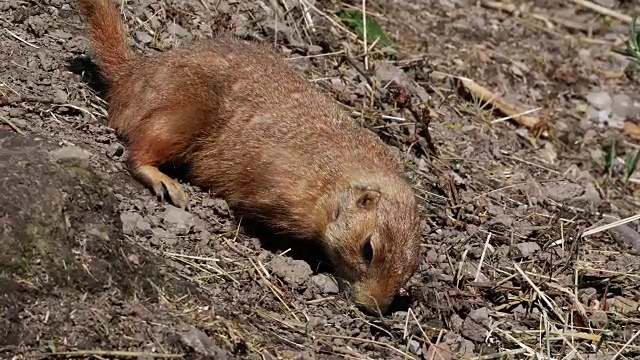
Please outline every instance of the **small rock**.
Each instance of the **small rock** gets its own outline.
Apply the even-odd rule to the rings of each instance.
[[[471,311],[465,319],[463,324],[462,335],[471,340],[478,342],[484,342],[488,334],[488,329],[490,324],[490,320],[489,315],[487,308],[483,308],[485,307]]]
[[[526,315],[526,310],[523,305],[519,304],[513,311],[514,314],[517,315],[516,318],[517,319],[522,316]]]
[[[274,274],[291,284],[297,286],[303,284],[313,273],[309,265],[305,261],[299,260],[295,260],[291,258],[283,256],[276,256],[269,264],[271,269]]]
[[[316,55],[322,53],[323,50],[321,46],[315,45],[308,45],[307,48],[307,52],[306,50],[307,55]]]
[[[452,330],[457,331],[461,330],[464,322],[463,320],[458,314],[454,313],[453,313],[450,320],[451,328]]]
[[[426,259],[425,259],[427,263],[436,263],[436,262],[438,258],[438,254],[437,252],[433,250],[429,250],[426,255]]]
[[[583,194],[573,199],[571,202],[575,203],[576,202],[585,202],[589,204],[598,205],[602,202],[600,195],[595,186],[591,181],[585,185]]]
[[[148,235],[152,233],[151,225],[140,214],[132,212],[124,212],[126,213],[121,213],[120,218],[122,225],[123,232],[128,235],[139,235],[144,236]]]
[[[613,100],[612,99],[608,92],[602,91],[600,92],[593,92],[586,95],[586,99],[588,103],[598,110],[607,110],[611,108]]]
[[[205,333],[192,326],[191,325],[189,330],[181,334],[180,338],[183,343],[193,349],[197,353],[216,359],[225,360],[230,359],[228,352],[216,345],[212,339],[208,337]]]
[[[489,230],[500,231],[510,230],[513,224],[514,219],[507,215],[498,215],[493,218],[486,223],[486,225]]]
[[[586,359],[587,360],[612,360],[618,357],[616,355],[615,353],[605,353],[599,352],[596,354],[589,354]]]
[[[383,62],[375,64],[375,76],[379,79],[381,84],[385,86],[390,82],[394,82],[401,87],[406,89],[407,91],[416,95],[420,98],[421,101],[425,102],[429,101],[430,97],[424,88],[423,88],[410,79],[408,75],[401,69],[389,63]]]
[[[515,130],[516,135],[517,135],[524,139],[529,139],[530,137],[530,133],[528,129],[523,127]]]
[[[420,343],[418,341],[411,339],[408,344],[408,348],[410,352],[416,355],[420,355],[422,352]]]
[[[589,319],[595,328],[600,329],[604,329],[608,322],[608,318],[607,313],[601,310],[595,310],[589,317]]]
[[[322,293],[327,294],[335,294],[339,292],[339,288],[335,280],[328,276],[323,274],[319,274],[312,277],[311,280],[318,288]]]
[[[514,245],[518,252],[521,257],[525,257],[526,258],[536,254],[537,253],[541,250],[541,248],[537,243],[533,242],[523,242]]]
[[[69,33],[63,30],[56,30],[53,32],[53,36],[57,37],[64,40],[70,39],[73,37],[72,34]]]
[[[68,160],[77,160],[86,161],[90,158],[91,154],[83,149],[79,147],[75,146],[66,146],[59,149],[55,150],[50,153],[54,161],[58,162]]]
[[[561,202],[575,198],[583,194],[584,189],[581,185],[573,183],[566,181],[558,181],[560,182],[544,184],[542,187],[547,196],[554,201]]]
[[[612,99],[612,103],[611,107],[612,115],[624,119],[631,115],[633,106],[633,102],[629,95],[623,94],[615,94]]]
[[[110,145],[106,153],[107,156],[111,158],[117,158],[123,155],[124,151],[124,147],[119,143],[116,142],[111,144]]]
[[[452,355],[453,353],[450,348],[448,344],[442,343],[437,344],[429,346],[428,350],[426,353],[424,358],[434,360],[449,360],[453,359]]]
[[[143,44],[148,44],[148,43],[152,42],[153,39],[151,35],[144,31],[136,31],[135,33],[136,39],[142,43]]]
[[[624,246],[629,246],[633,249],[640,250],[640,234],[635,230],[626,224],[622,224],[608,230],[610,234],[616,241]]]
[[[290,42],[294,39],[293,38],[294,30],[280,21],[276,21],[275,19],[270,18],[264,21],[263,21],[261,25],[264,33],[268,36],[272,38],[278,37],[277,38],[286,40]]]
[[[177,244],[178,240],[175,234],[173,234],[161,228],[154,228],[150,231],[152,231],[153,236],[159,245],[160,242],[170,246]]]
[[[54,96],[56,101],[63,103],[69,102],[68,101],[68,93],[60,89],[56,89],[54,92]]]
[[[182,27],[178,24],[177,23],[173,23],[169,26],[168,30],[170,34],[178,36],[184,36],[189,35],[189,32]]]
[[[228,204],[224,199],[218,198],[210,198],[208,199],[203,199],[202,205],[206,207],[212,207],[217,214],[222,215],[228,215],[229,213],[229,208]]]
[[[489,283],[490,281],[488,277],[481,271],[480,273],[477,272],[478,268],[478,264],[471,262],[467,262],[464,264],[464,268],[465,274],[475,281],[477,280],[478,283]],[[492,251],[488,250],[488,253],[492,253]],[[476,280],[476,274],[478,275]]]
[[[166,205],[166,209],[163,215],[163,222],[165,229],[178,235],[185,235],[189,233],[195,224],[195,220],[194,216],[190,213],[184,210],[179,208],[172,205]]]
[[[447,344],[450,348],[453,353],[457,353],[461,355],[465,354],[469,355],[473,354],[475,347],[474,343],[472,341],[468,340],[457,334],[452,332],[448,332],[443,338],[441,344]]]

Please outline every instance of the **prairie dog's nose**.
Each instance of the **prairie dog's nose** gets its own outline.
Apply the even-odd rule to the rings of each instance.
[[[372,287],[363,284],[358,284],[352,288],[352,298],[355,304],[363,311],[372,315],[384,314],[389,308],[394,298],[395,293],[392,293],[375,291],[376,286]]]

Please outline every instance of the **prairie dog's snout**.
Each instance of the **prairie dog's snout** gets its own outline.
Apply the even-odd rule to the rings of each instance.
[[[239,213],[299,239],[318,239],[325,248],[340,277],[350,284],[351,297],[363,308],[376,312],[387,308],[395,293],[409,278],[418,267],[419,217],[414,195],[397,162],[381,140],[356,124],[330,99],[289,68],[285,61],[266,44],[244,42],[227,35],[164,52],[151,57],[136,56],[127,46],[126,33],[118,11],[112,0],[77,0],[82,13],[87,19],[88,31],[100,67],[108,86],[109,124],[126,143],[129,151],[128,166],[133,176],[157,195],[183,207],[190,201],[181,185],[158,169],[165,164],[186,164],[190,170],[189,177],[191,182],[223,198]]]

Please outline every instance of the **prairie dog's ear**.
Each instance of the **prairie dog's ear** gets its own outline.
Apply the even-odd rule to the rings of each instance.
[[[379,189],[372,187],[360,186],[356,186],[356,204],[358,208],[366,210],[371,210],[375,208],[381,196]]]

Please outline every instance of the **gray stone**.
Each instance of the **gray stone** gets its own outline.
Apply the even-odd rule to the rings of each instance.
[[[575,198],[583,194],[584,190],[583,186],[573,183],[566,181],[558,181],[560,182],[544,184],[542,187],[546,195],[551,199],[558,202],[561,202]]]
[[[158,244],[163,243],[169,246],[175,245],[178,241],[178,239],[176,235],[161,228],[153,228],[152,231],[153,236]]]
[[[54,161],[58,162],[68,160],[76,160],[85,161],[90,158],[91,154],[85,150],[79,147],[75,146],[66,146],[59,149],[51,151],[50,153]]]
[[[601,310],[595,310],[589,317],[589,319],[595,328],[600,329],[604,329],[608,322],[608,318],[607,313]]]
[[[300,285],[306,282],[307,280],[313,273],[310,267],[305,261],[297,260],[284,256],[277,256],[268,264],[274,274],[286,281],[290,284],[296,286]]]
[[[607,110],[611,108],[612,104],[612,99],[609,93],[605,91],[601,91],[597,92],[592,92],[586,95],[586,99],[589,104],[598,110]]]
[[[171,23],[168,28],[168,32],[173,35],[180,36],[186,36],[190,34],[190,33],[177,23]]]
[[[419,343],[418,341],[411,339],[408,344],[408,348],[410,352],[416,355],[420,355],[422,352],[420,341]]]
[[[166,230],[179,235],[184,235],[188,234],[195,225],[195,220],[194,216],[190,213],[184,210],[179,208],[172,205],[166,205],[165,208],[166,209],[163,215],[163,224]]]
[[[516,244],[514,246],[517,250],[518,251],[520,256],[525,258],[533,256],[541,250],[541,248],[537,243],[533,242],[524,242]]]
[[[215,344],[216,343],[203,332],[192,326],[189,326],[189,329],[181,334],[180,338],[183,343],[194,350],[196,353],[210,357],[213,359],[218,359],[223,360],[230,359],[229,354],[221,348]]]
[[[489,315],[487,308],[483,308],[485,307],[471,311],[465,319],[463,325],[462,331],[462,335],[471,340],[478,342],[484,342],[488,334],[488,329],[490,324],[490,320]]]
[[[627,224],[622,224],[608,230],[610,234],[616,241],[624,246],[629,246],[633,249],[640,250],[640,233],[639,233]]]
[[[106,153],[107,156],[111,158],[116,158],[122,156],[124,153],[124,148],[121,143],[115,142],[111,144],[110,144],[108,149]]]
[[[140,214],[132,212],[126,212],[120,214],[120,219],[122,223],[122,228],[124,233],[128,235],[136,235],[145,236],[151,234],[152,231],[150,223],[143,218]]]
[[[472,355],[474,351],[475,347],[473,342],[464,338],[458,334],[452,332],[448,332],[443,336],[442,343],[447,344],[453,353],[457,353],[461,355],[467,354],[468,355]]]
[[[629,95],[623,94],[615,94],[612,99],[612,107],[611,105],[612,115],[625,119],[632,114],[633,106],[633,102]]]
[[[389,63],[383,62],[375,63],[375,75],[380,82],[379,86],[387,86],[387,83],[394,82],[401,87],[405,88],[410,94],[415,94],[423,102],[427,102],[430,98],[427,92],[422,87],[417,84],[401,69]]]
[[[135,33],[136,39],[142,43],[143,44],[148,44],[148,43],[152,42],[153,39],[151,35],[144,31],[136,31]]]
[[[329,276],[323,274],[319,274],[312,277],[311,280],[318,288],[322,293],[327,294],[335,294],[339,292],[339,288],[335,280]]]
[[[449,345],[445,343],[439,343],[438,345],[430,345],[424,357],[425,359],[434,360],[449,360],[453,359],[453,353]]]

